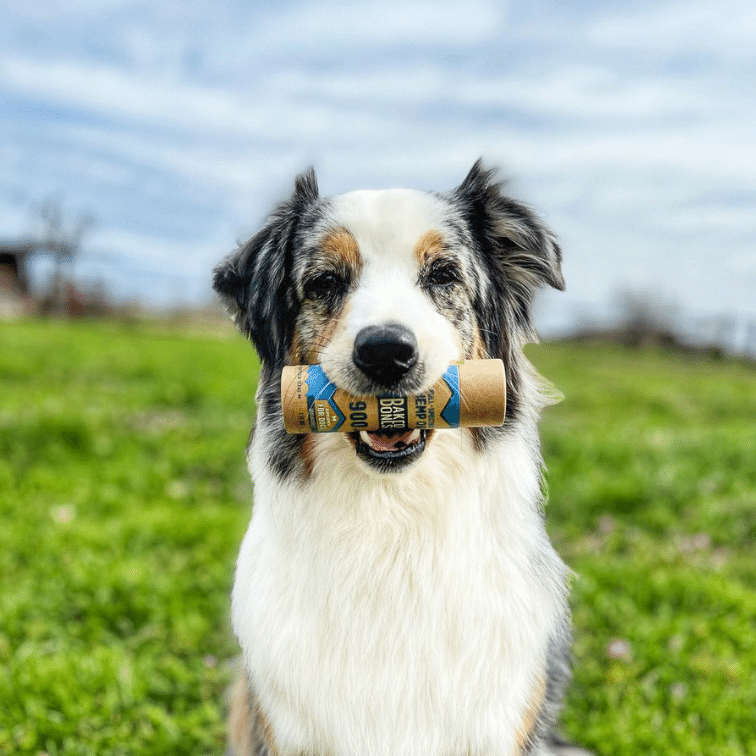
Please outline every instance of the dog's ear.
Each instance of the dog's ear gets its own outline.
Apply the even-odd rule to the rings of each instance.
[[[213,287],[220,296],[227,310],[241,332],[251,339],[263,362],[272,365],[283,362],[289,344],[300,305],[293,290],[286,285],[293,262],[295,233],[303,212],[318,199],[319,193],[315,172],[311,169],[296,178],[294,191],[291,197],[276,208],[269,218],[265,227],[220,264],[214,271]]]
[[[454,192],[466,215],[473,235],[478,241],[484,253],[491,255],[500,267],[506,281],[517,290],[523,306],[528,306],[535,290],[544,283],[563,291],[564,281],[561,270],[561,252],[555,236],[532,209],[506,196],[501,182],[495,180],[495,171],[484,169],[480,158],[474,165],[463,182]]]

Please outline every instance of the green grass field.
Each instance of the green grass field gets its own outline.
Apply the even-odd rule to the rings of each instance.
[[[243,458],[252,418],[256,364],[250,347],[234,335],[191,336],[165,326],[28,322],[0,325],[0,753],[98,756],[223,754],[223,696],[237,651],[228,624],[228,599],[236,550],[246,525],[251,489]],[[529,348],[529,357],[568,398],[546,412],[542,427],[551,498],[547,511],[551,537],[574,572],[575,676],[564,717],[567,734],[604,755],[725,756],[756,754],[756,374],[753,366],[602,346],[547,344]]]

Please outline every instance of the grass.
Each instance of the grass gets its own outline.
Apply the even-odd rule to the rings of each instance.
[[[230,675],[223,663],[238,653],[228,628],[228,597],[236,550],[245,525],[251,491],[243,457],[253,411],[255,361],[242,341],[192,337],[154,329],[129,329],[109,324],[85,325],[27,323],[1,326],[0,465],[0,570],[3,574],[0,637],[0,752],[19,754],[222,754],[224,726],[219,705]]]
[[[0,325],[0,602],[0,753],[96,756],[223,753],[223,694],[232,674],[227,661],[238,653],[228,626],[228,598],[235,555],[246,524],[251,488],[242,456],[253,415],[255,359],[243,339],[190,335],[162,327],[30,322]],[[756,538],[756,371],[752,366],[601,346],[548,344],[528,349],[534,362],[568,397],[546,412],[542,429],[552,495],[547,512],[552,539],[577,575],[573,588],[576,670],[564,718],[567,734],[604,755],[734,756],[756,753],[756,563],[754,545]]]
[[[548,510],[551,534],[559,551],[578,575],[574,585],[576,675],[564,722],[569,733],[604,754],[671,754],[732,756],[756,753],[756,478],[756,370],[754,366],[618,348],[549,344],[530,350],[540,370],[556,382],[569,399],[548,410],[542,429],[552,495]]]

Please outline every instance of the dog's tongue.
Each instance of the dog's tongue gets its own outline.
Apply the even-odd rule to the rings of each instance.
[[[420,432],[417,429],[397,432],[363,432],[362,436],[364,441],[375,451],[381,452],[396,451],[400,450],[417,440],[420,436]]]

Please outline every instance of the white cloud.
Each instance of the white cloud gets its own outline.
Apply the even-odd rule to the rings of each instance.
[[[711,251],[695,234],[719,233],[733,258],[741,259],[756,242],[748,208],[756,193],[751,165],[756,164],[756,111],[751,83],[756,36],[756,10],[737,0],[701,0],[592,8],[518,4],[507,19],[508,5],[481,0],[471,5],[391,0],[383,4],[339,4],[334,0],[279,3],[268,10],[226,3],[163,8],[149,3],[133,6],[114,1],[103,8],[81,7],[82,32],[72,23],[72,4],[54,5],[47,20],[27,16],[25,23],[66,27],[49,50],[31,50],[9,42],[0,64],[0,88],[17,102],[66,114],[52,129],[37,128],[2,146],[3,179],[42,187],[55,180],[66,182],[70,193],[97,196],[103,221],[96,243],[146,275],[184,276],[204,288],[207,271],[239,234],[250,233],[273,203],[289,192],[294,174],[315,162],[325,195],[355,188],[404,185],[443,190],[458,184],[478,155],[502,164],[518,181],[525,197],[548,215],[566,241],[572,301],[596,301],[639,266],[672,276],[673,262],[659,267],[655,256],[664,250],[698,260]],[[22,133],[7,110],[0,109],[0,136]],[[694,278],[676,275],[700,299]],[[729,290],[745,300],[737,280]],[[191,226],[194,242],[184,241]]]
[[[169,80],[156,80],[144,75],[135,75],[112,66],[53,61],[17,57],[4,59],[0,64],[0,81],[17,92],[30,97],[42,97],[73,109],[80,109],[117,118],[125,117],[160,124],[169,123],[177,127],[187,123],[200,128],[233,129],[238,124],[243,124],[248,131],[259,131],[267,125],[260,116],[223,90],[178,84]]]
[[[617,50],[628,49],[642,49],[651,55],[705,53],[721,58],[745,55],[752,60],[756,37],[756,7],[747,0],[723,0],[716,2],[708,0],[683,0],[619,11],[613,7],[588,25],[588,36],[595,44]]]
[[[336,130],[341,137],[364,140],[379,139],[390,133],[391,114],[378,112],[362,113],[359,101],[331,103],[322,98],[318,78],[310,77],[311,88],[301,86],[292,91],[261,81],[246,88],[197,86],[135,73],[110,66],[39,60],[16,57],[0,62],[0,83],[22,95],[32,98],[44,98],[57,104],[63,110],[82,110],[87,113],[103,115],[122,122],[124,118],[141,125],[171,127],[183,133],[200,132],[260,139],[266,142],[318,139]],[[389,80],[383,84],[387,90],[397,82],[389,73]]]
[[[358,3],[346,4],[338,0],[310,1],[284,6],[283,10],[274,14],[256,34],[256,43],[265,50],[314,48],[325,49],[334,44],[343,52],[368,47],[380,48],[406,46],[422,48],[448,46],[459,48],[492,40],[502,31],[507,3],[493,0],[470,0],[464,3],[445,0],[385,0],[380,3]]]

